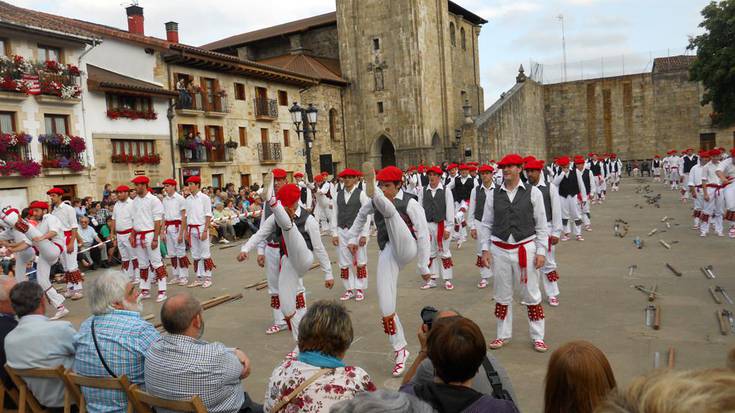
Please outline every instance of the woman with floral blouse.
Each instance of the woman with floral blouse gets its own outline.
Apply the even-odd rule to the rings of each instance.
[[[327,412],[331,406],[340,401],[352,399],[358,393],[375,391],[376,387],[366,372],[360,367],[348,366],[342,361],[353,339],[353,328],[348,312],[344,306],[334,301],[320,300],[311,305],[299,326],[298,355],[295,359],[287,359],[273,371],[265,394],[264,411],[268,413],[283,412],[293,413],[300,412]]]

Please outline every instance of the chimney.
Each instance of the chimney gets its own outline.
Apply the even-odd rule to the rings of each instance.
[[[175,43],[179,43],[178,27],[178,23],[173,21],[165,22],[166,37],[168,42]]]
[[[144,35],[144,23],[143,8],[136,5],[133,5],[126,7],[126,11],[128,20],[128,32],[137,34]]]

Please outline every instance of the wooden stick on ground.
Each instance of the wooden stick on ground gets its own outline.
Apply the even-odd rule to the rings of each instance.
[[[716,310],[716,315],[718,319],[721,334],[724,335],[728,335],[729,333],[730,328],[729,323],[724,317],[721,310],[717,309],[719,310]]]
[[[268,283],[267,282],[262,284],[257,287],[256,288],[257,291],[259,291],[268,287]]]
[[[682,275],[682,273],[674,268],[671,264],[667,263],[666,262],[666,267],[673,272],[676,276],[681,277]]]
[[[675,349],[672,345],[672,347],[669,347],[668,356],[668,367],[669,369],[673,369],[675,366]]]
[[[245,286],[244,289],[249,289],[260,286],[261,285],[264,283],[268,283],[267,282],[266,278],[255,283]]]
[[[658,303],[656,306],[654,322],[653,327],[653,329],[658,330],[660,329],[661,321],[661,307]]]
[[[722,304],[722,301],[717,294],[713,286],[709,286],[709,291],[712,297],[717,304]]]
[[[147,321],[151,320],[155,318],[154,314],[149,314],[143,317],[143,319]]]

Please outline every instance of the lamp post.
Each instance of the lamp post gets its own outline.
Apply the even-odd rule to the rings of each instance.
[[[311,102],[306,109],[299,106],[297,102],[294,102],[293,106],[289,109],[299,140],[303,131],[304,136],[305,152],[306,161],[305,165],[306,169],[306,173],[309,181],[313,181],[311,154],[312,143],[316,136],[316,125],[318,118],[318,110]],[[303,123],[303,129],[300,128]]]
[[[173,133],[173,120],[174,116],[175,100],[170,100],[166,115],[168,120],[169,126],[170,150],[171,154],[172,170],[172,178],[175,179],[177,178],[176,170],[175,151],[175,143]]]

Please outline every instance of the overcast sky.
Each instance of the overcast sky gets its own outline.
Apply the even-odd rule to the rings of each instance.
[[[564,15],[567,56],[567,80],[650,70],[650,57],[683,54],[689,35],[698,34],[699,12],[710,0],[454,0],[459,4],[490,21],[482,29],[480,37],[480,65],[486,107],[492,104],[502,92],[514,84],[518,67],[522,62],[528,75],[532,72],[529,61],[544,63],[543,69],[537,68],[534,75],[548,83],[563,80],[561,25],[558,15]],[[198,46],[228,36],[335,10],[335,0],[275,0],[265,1],[249,0],[227,1],[177,0],[140,0],[146,19],[146,34],[165,37],[163,22],[171,20],[179,22],[180,40],[184,43]],[[17,5],[122,28],[126,27],[124,7],[129,0],[9,0]]]

